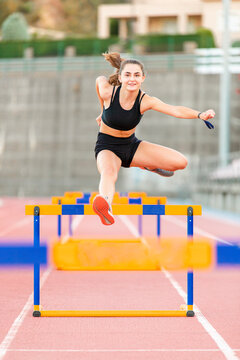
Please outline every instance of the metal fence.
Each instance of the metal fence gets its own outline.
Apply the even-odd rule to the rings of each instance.
[[[83,57],[74,57],[70,58],[66,57],[61,57],[20,59],[16,59],[0,60],[0,73],[29,72],[63,71],[65,72],[90,70],[100,70],[109,69],[109,65],[105,62],[103,57],[97,56],[85,56]],[[146,67],[154,68],[159,70],[178,69],[187,69],[185,68],[193,69],[195,65],[196,56],[192,55],[168,55],[134,56],[143,61]],[[122,54],[123,57],[133,57],[129,54]]]
[[[122,54],[122,57],[129,58],[133,57],[138,59],[144,63],[146,68],[157,69],[158,71],[181,70],[186,70],[188,69],[197,73],[208,74],[219,74],[222,70],[222,54],[221,49],[197,49],[194,54],[184,54],[170,53],[159,55],[146,55]],[[100,70],[109,69],[109,66],[102,56],[89,56],[69,57],[60,56],[56,57],[37,58],[5,59],[0,59],[0,73],[31,72],[63,71],[63,72]],[[230,55],[230,71],[233,73],[240,73],[240,48],[232,48]]]

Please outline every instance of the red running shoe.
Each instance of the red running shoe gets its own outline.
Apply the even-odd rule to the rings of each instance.
[[[102,196],[100,195],[98,195],[94,198],[93,203],[93,209],[96,214],[100,217],[101,221],[104,225],[111,225],[115,222],[114,219],[114,218],[110,211],[110,207],[106,199]]]

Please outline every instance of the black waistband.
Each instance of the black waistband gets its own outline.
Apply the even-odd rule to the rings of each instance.
[[[129,140],[131,140],[135,138],[135,134],[134,132],[131,136],[127,137],[117,137],[107,134],[100,132],[99,131],[98,136],[103,137],[104,137],[114,140],[120,140],[122,142],[127,141],[125,142],[129,142]]]

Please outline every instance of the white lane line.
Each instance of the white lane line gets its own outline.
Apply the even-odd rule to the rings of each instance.
[[[72,223],[72,231],[74,232],[77,228],[83,219],[84,217],[84,215],[76,215],[73,220]],[[69,232],[61,239],[61,243],[63,243],[67,242],[70,236]]]
[[[210,323],[204,316],[198,307],[194,304],[194,309],[196,316],[196,318],[216,344],[224,355],[228,360],[237,360],[239,359],[233,350],[224,339]],[[162,268],[163,273],[173,286],[181,297],[184,299],[185,303],[187,302],[187,295],[180,285],[169,272],[163,269]]]
[[[29,297],[21,312],[20,313],[13,323],[7,334],[0,345],[0,360],[2,360],[6,354],[8,350],[8,349],[18,332],[18,331],[22,324],[28,312],[31,308],[33,303],[33,292]],[[52,269],[53,268],[48,268],[43,274],[41,278],[41,279],[40,290],[48,277]]]
[[[28,224],[33,221],[32,217],[27,217],[13,224],[4,230],[0,232],[0,237],[4,236],[13,230],[17,229]]]
[[[11,352],[66,352],[93,353],[108,353],[127,352],[219,352],[222,350],[218,349],[9,349],[6,351]],[[234,349],[234,351],[240,351],[240,349]]]
[[[229,245],[233,245],[232,243],[222,239],[210,233],[205,231],[194,225],[194,233],[202,236],[207,237],[222,243]],[[175,218],[176,217],[166,217],[165,220],[173,223],[181,227],[186,229],[186,223],[180,220]]]
[[[149,247],[149,245],[145,238],[142,236],[140,236],[140,235],[134,224],[132,223],[126,215],[119,215],[119,217],[121,220],[128,228],[133,235],[134,236],[138,238],[139,236],[141,241],[146,247]]]
[[[199,308],[194,304],[194,309],[196,314],[196,318],[216,344],[228,360],[237,360],[239,359],[232,349],[223,338],[217,331],[204,316],[201,312]],[[187,303],[187,295],[180,285],[169,272],[163,269],[162,268],[163,273],[173,286],[181,297],[184,299],[185,303]],[[126,225],[135,237],[136,231],[136,227],[133,232],[132,227],[128,225],[128,222],[125,222]]]
[[[139,233],[135,226],[126,215],[119,215],[119,217],[121,220],[127,227],[133,235],[135,237],[139,237]]]

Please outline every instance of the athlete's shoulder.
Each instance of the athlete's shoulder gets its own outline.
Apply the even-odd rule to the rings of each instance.
[[[110,84],[105,76],[98,76],[96,80],[96,84],[99,90],[100,95],[104,101],[109,98],[110,98],[113,90],[113,86]]]
[[[108,79],[104,76],[98,76],[96,79],[96,85],[97,83],[99,87],[100,86],[103,88],[112,88],[112,86],[108,81]]]
[[[141,101],[141,113],[145,113],[144,112],[151,109],[152,107],[152,105],[154,101],[154,97],[151,96],[146,93],[142,92],[141,95],[142,100]]]

